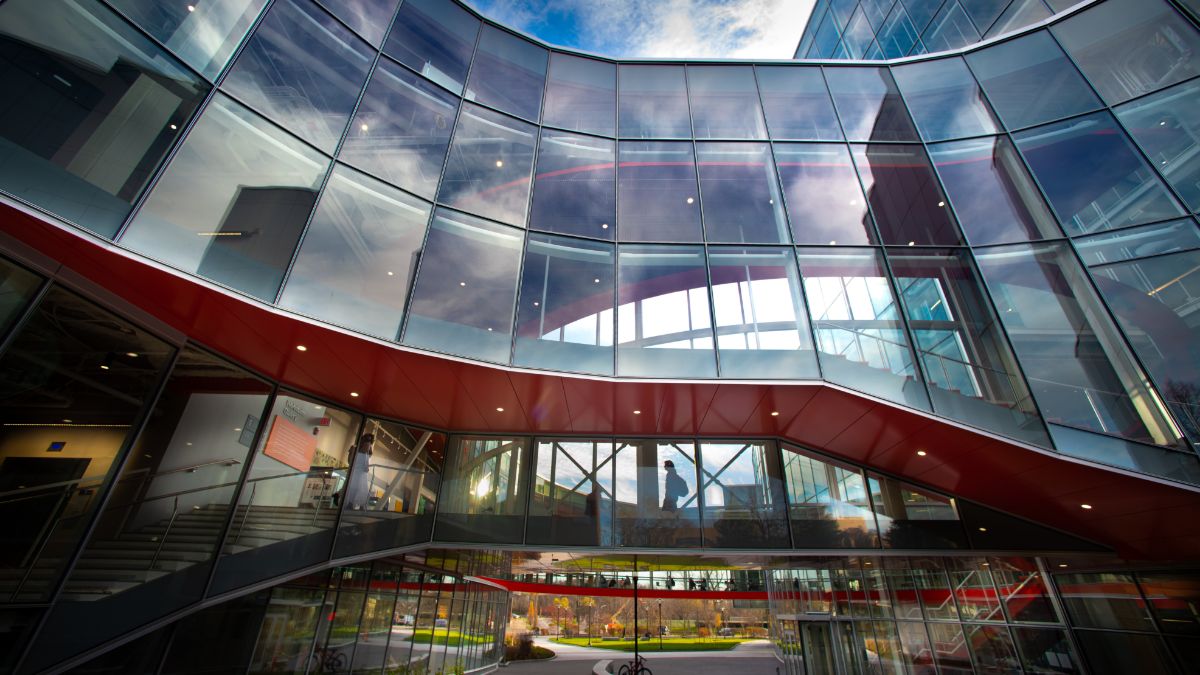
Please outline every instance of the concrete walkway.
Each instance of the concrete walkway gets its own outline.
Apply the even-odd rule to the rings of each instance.
[[[674,652],[654,653],[644,658],[655,675],[723,675],[729,673],[740,675],[775,675],[780,664],[775,657],[770,642],[765,640],[757,640],[744,643],[729,651],[711,652]],[[496,672],[500,675],[543,675],[573,674],[587,675],[598,660],[612,659],[615,665],[632,658],[632,654],[617,651],[553,643],[544,638],[535,638],[535,644],[550,649],[556,653],[556,659],[540,662],[517,662]]]

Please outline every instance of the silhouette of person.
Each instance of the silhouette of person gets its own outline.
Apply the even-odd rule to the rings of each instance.
[[[668,512],[676,512],[678,509],[678,499],[686,496],[689,492],[688,486],[682,477],[676,471],[672,460],[666,460],[663,465],[666,472],[662,510]]]

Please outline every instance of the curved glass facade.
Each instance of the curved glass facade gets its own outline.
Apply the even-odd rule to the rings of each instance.
[[[824,380],[1010,437],[1135,470],[1184,479],[1190,474],[1161,467],[1193,464],[1197,429],[1193,379],[1159,371],[1163,359],[1194,357],[1170,346],[1197,337],[1187,318],[1160,340],[1118,293],[1147,293],[1081,260],[1088,236],[1162,223],[1196,227],[1189,121],[1200,33],[1175,7],[1158,0],[1134,30],[1116,30],[1129,3],[1115,0],[1060,15],[1051,26],[945,57],[890,66],[617,63],[550,50],[482,21],[447,0],[403,3],[383,43],[357,14],[331,13],[307,0],[273,3],[218,75],[184,48],[181,63],[148,42],[138,56],[168,75],[147,73],[143,81],[176,83],[169,103],[119,89],[59,131],[29,128],[22,118],[64,96],[46,82],[11,80],[25,112],[9,112],[3,136],[25,166],[0,188],[139,253],[278,307],[401,344],[502,365],[632,378]],[[122,161],[142,175],[104,215],[63,203],[61,185],[112,175]],[[15,58],[53,60],[22,2],[9,2],[0,16]],[[998,26],[1023,3],[951,3],[927,17],[933,27],[966,20]],[[907,4],[865,3],[848,11],[820,3],[810,27],[820,30],[822,12],[883,30]],[[1086,354],[1068,342],[1073,368],[1043,369],[1059,335],[1095,335]],[[1157,49],[1125,83],[1110,82],[1120,53]],[[1161,288],[1144,311],[1185,316],[1187,300],[1168,300]],[[163,29],[131,4],[126,18],[152,33]],[[82,145],[69,140],[96,126],[113,130]],[[309,42],[335,51],[288,56],[294,46]],[[121,65],[126,44],[105,36]],[[115,25],[127,25],[109,10],[89,9]],[[225,7],[225,23],[254,9]],[[1061,317],[1037,299],[1054,297]]]
[[[208,282],[241,299],[409,349],[493,365],[583,377],[698,382],[826,383],[1030,446],[1191,485],[1200,485],[1200,326],[1196,319],[1200,239],[1196,107],[1200,93],[1200,31],[1185,2],[1105,0],[1068,8],[1043,0],[818,2],[799,50],[812,59],[894,59],[883,63],[610,61],[556,49],[522,37],[450,0],[347,2],[228,0],[179,12],[138,0],[60,2],[50,11],[32,0],[0,2],[6,106],[0,106],[0,191],[126,253]],[[813,539],[873,548],[970,547],[949,501],[907,518],[905,504],[951,499],[858,469],[823,463],[824,489],[806,488],[796,465],[826,461],[755,439],[654,439],[460,436],[340,409],[270,383],[189,344],[177,344],[4,262],[0,308],[2,378],[14,426],[68,398],[88,405],[57,415],[55,425],[103,424],[102,465],[60,463],[54,475],[70,496],[33,495],[50,515],[11,536],[12,601],[36,603],[67,595],[85,605],[95,580],[59,578],[74,547],[102,559],[107,536],[137,540],[162,566],[158,523],[209,518],[174,564],[157,615],[322,562],[431,540],[552,545],[764,548],[813,545],[795,537],[811,525]],[[665,528],[663,461],[692,472]],[[233,429],[192,452],[191,424]],[[302,526],[278,527],[294,503],[310,505]],[[104,371],[119,387],[71,374]],[[0,495],[29,489],[17,473]],[[57,608],[48,622],[78,620]]]

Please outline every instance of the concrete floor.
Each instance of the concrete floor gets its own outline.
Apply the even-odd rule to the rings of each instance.
[[[776,675],[781,665],[775,657],[768,640],[746,642],[732,650],[723,652],[670,652],[644,657],[654,675],[723,675],[729,673],[740,675]],[[598,661],[612,658],[615,665],[632,657],[621,652],[584,647],[577,647],[552,643],[544,638],[537,638],[536,643],[556,652],[556,659],[540,662],[515,663],[496,671],[498,675],[587,675]]]

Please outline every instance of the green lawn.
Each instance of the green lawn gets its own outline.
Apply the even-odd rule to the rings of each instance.
[[[460,640],[466,644],[491,644],[493,640],[491,636],[482,636],[464,635],[455,630],[438,629],[434,632],[427,630],[418,630],[413,633],[411,639],[413,643],[426,644],[444,645],[448,642],[453,645],[459,644]]]
[[[650,640],[642,640],[639,644],[639,652],[678,651],[726,651],[732,649],[746,640],[735,638],[721,638],[709,639],[687,638],[662,638],[661,645],[656,637]],[[631,640],[606,641],[593,637],[591,645],[593,647],[624,652],[633,652],[635,643]],[[585,638],[559,638],[551,641],[555,642],[580,646],[587,646],[589,641]]]

